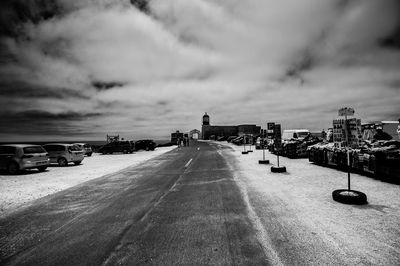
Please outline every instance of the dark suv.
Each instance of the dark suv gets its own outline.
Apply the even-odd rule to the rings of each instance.
[[[111,142],[103,146],[99,149],[99,152],[103,154],[111,154],[115,152],[132,153],[134,150],[134,145],[129,141],[113,141],[115,142]]]
[[[139,140],[135,142],[135,150],[137,150],[137,151],[142,149],[143,150],[149,151],[149,150],[153,151],[156,147],[156,143],[152,140]]]

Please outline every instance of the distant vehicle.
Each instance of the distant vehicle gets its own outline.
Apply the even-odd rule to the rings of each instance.
[[[242,136],[238,136],[240,137],[237,137],[231,141],[233,144],[238,145],[242,145],[244,141],[244,137]]]
[[[217,138],[217,141],[226,141],[227,139],[227,137],[225,136],[221,136]]]
[[[288,130],[284,130],[282,134],[282,140],[286,140],[297,139],[302,140],[310,134],[310,131],[306,129],[290,129]]]
[[[147,139],[143,140],[139,140],[135,142],[135,150],[144,150],[149,151],[149,150],[153,151],[156,147],[157,146],[155,142],[152,140]]]
[[[263,138],[259,137],[256,139],[255,146],[255,148],[258,149],[263,149],[264,144],[265,145],[264,141],[265,141]]]
[[[114,141],[102,146],[99,150],[99,152],[103,154],[111,154],[115,152],[131,153],[134,151],[134,145],[129,141]]]
[[[89,144],[85,143],[75,143],[73,144],[81,148],[81,150],[83,150],[84,151],[84,155],[91,156],[93,152],[91,146]]]
[[[44,149],[48,152],[50,159],[50,163],[57,163],[61,166],[67,166],[69,162],[73,162],[76,166],[80,164],[84,158],[84,153],[81,149],[81,148],[76,145],[70,144],[56,143],[53,143],[49,144],[43,145]]]
[[[227,142],[232,142],[232,140],[236,139],[238,136],[230,136],[227,138]]]
[[[0,145],[0,169],[6,170],[11,174],[17,174],[21,170],[36,168],[41,172],[46,170],[50,163],[47,151],[42,147],[38,145],[22,144],[9,144],[7,145]]]

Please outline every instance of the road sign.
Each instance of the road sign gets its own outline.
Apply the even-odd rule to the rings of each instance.
[[[354,115],[355,112],[353,108],[345,107],[338,110],[338,115],[341,116],[350,116]]]
[[[274,122],[271,122],[267,123],[267,136],[270,138],[272,138],[274,134],[275,123]]]

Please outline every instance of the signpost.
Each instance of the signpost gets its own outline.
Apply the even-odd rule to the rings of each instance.
[[[348,182],[348,186],[347,190],[343,189],[336,190],[332,192],[332,196],[334,200],[342,203],[349,204],[367,204],[367,198],[365,194],[359,191],[351,190],[350,181],[350,167],[351,169],[350,159],[349,134],[350,134],[349,130],[349,126],[347,118],[349,116],[353,116],[355,112],[353,108],[345,107],[338,110],[338,116],[345,116],[345,123],[344,127],[345,135],[345,142],[347,157],[347,166]]]
[[[252,148],[253,140],[253,135],[252,134],[248,135],[249,137],[249,143],[250,147],[248,151],[249,152],[253,152]]]
[[[280,153],[282,148],[281,129],[281,125],[279,124],[275,124],[274,127],[274,149],[276,150],[277,158],[277,166],[272,166],[271,168],[271,172],[282,173],[282,172],[286,172],[286,167],[284,166],[280,166],[279,163],[279,153]]]
[[[243,149],[242,154],[248,154],[248,151],[246,151],[246,147],[245,149],[246,143],[246,135],[243,135]]]

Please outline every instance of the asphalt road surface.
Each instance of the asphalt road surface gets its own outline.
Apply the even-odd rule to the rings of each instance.
[[[0,220],[0,264],[9,265],[113,265],[117,264],[134,265],[148,264],[153,265],[267,265],[273,263],[258,240],[257,233],[248,216],[248,210],[233,176],[233,172],[220,152],[224,147],[206,142],[195,142],[189,147],[181,147],[138,166],[97,179],[41,199],[34,205]]]
[[[398,238],[399,234],[396,205],[388,212],[381,211],[376,204],[362,207],[343,206],[332,201],[329,196],[316,203],[312,193],[308,192],[309,186],[293,187],[301,180],[308,183],[312,189],[329,177],[338,174],[335,170],[328,170],[296,161],[290,162],[292,174],[273,176],[264,175],[251,165],[239,167],[238,157],[247,160],[230,147],[222,144],[209,142],[194,142],[188,147],[178,148],[139,165],[82,184],[40,199],[33,204],[0,220],[0,265],[400,265]],[[398,191],[389,185],[379,184],[388,191]],[[262,189],[255,189],[254,184],[262,184]],[[314,176],[326,172],[320,180]],[[296,199],[301,199],[302,204],[296,205]],[[310,197],[297,197],[304,194]]]

